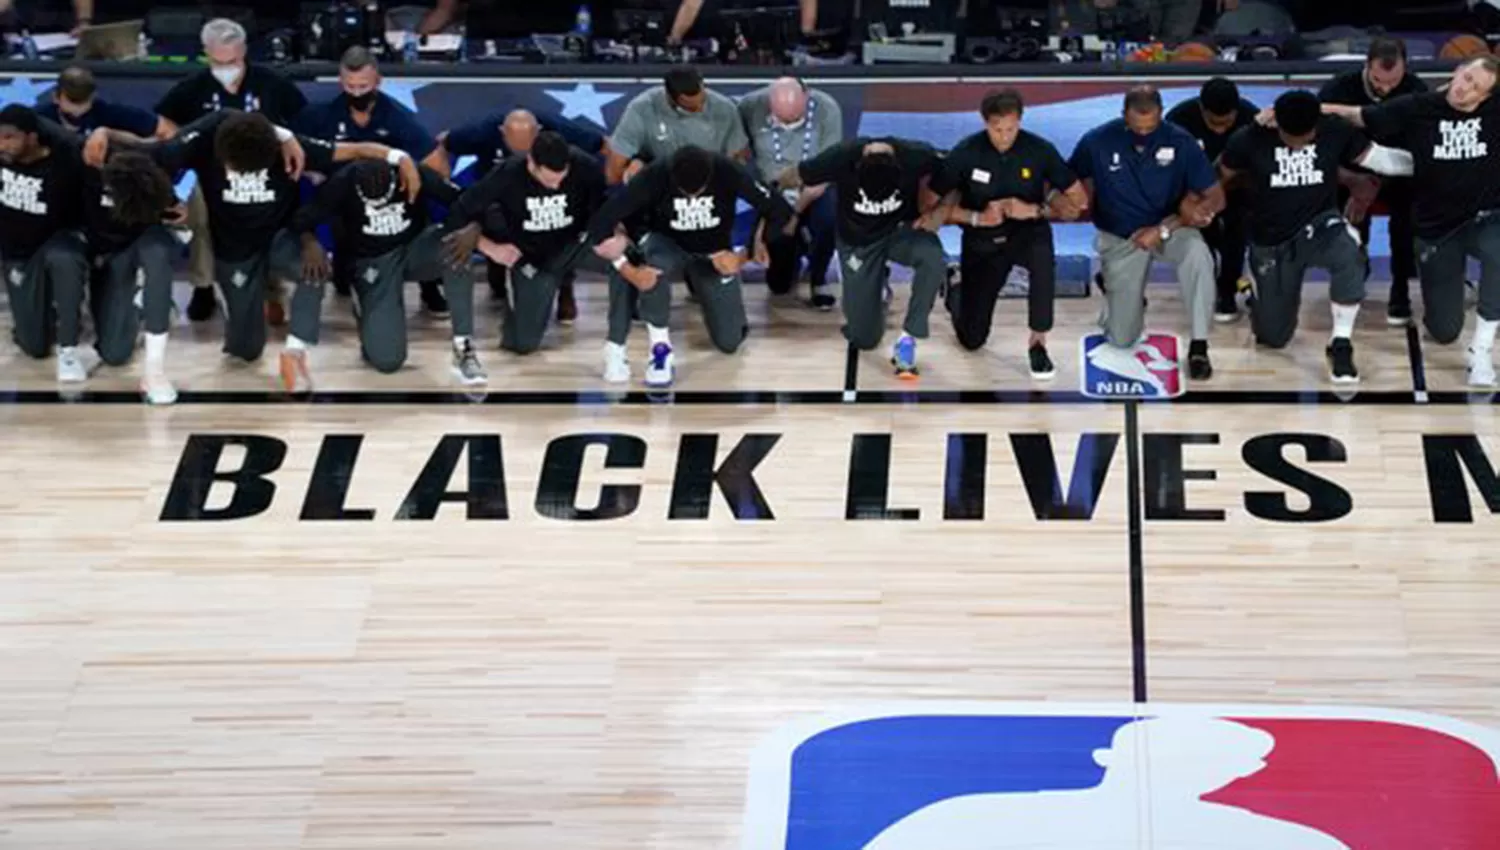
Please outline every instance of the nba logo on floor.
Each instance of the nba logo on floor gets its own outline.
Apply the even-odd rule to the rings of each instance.
[[[1083,337],[1080,346],[1081,393],[1087,397],[1106,399],[1169,399],[1181,396],[1185,388],[1184,364],[1181,355],[1183,348],[1178,337],[1166,334],[1148,334],[1130,348],[1111,346],[1103,332]]]
[[[1071,850],[1201,848],[1257,850],[1493,850],[1500,831],[1500,734],[1447,717],[1380,709],[1271,706],[1034,704],[898,706],[794,724],[769,737],[752,759],[742,850],[995,850],[1044,847]]]

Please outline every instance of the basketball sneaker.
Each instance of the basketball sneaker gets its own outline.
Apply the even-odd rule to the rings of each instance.
[[[909,336],[903,335],[894,346],[891,361],[898,378],[902,380],[915,380],[919,375],[916,363],[916,340]]]
[[[625,346],[606,342],[604,353],[605,362],[603,376],[605,381],[609,383],[628,383],[631,377]]]
[[[645,374],[645,383],[648,387],[657,388],[665,388],[671,386],[675,378],[675,366],[673,350],[670,344],[663,342],[655,344],[652,348]]]
[[[1326,353],[1332,381],[1337,384],[1352,384],[1359,382],[1359,374],[1354,361],[1354,348],[1350,339],[1336,338],[1327,347]]]
[[[147,370],[140,383],[140,387],[143,397],[147,404],[155,406],[173,405],[177,400],[178,396],[175,388],[162,372],[155,370]]]
[[[1030,372],[1033,379],[1043,381],[1052,379],[1055,375],[1055,366],[1049,355],[1045,346],[1040,343],[1035,343],[1029,348],[1028,357]]]
[[[465,340],[461,346],[455,346],[453,352],[453,372],[464,385],[479,385],[487,382],[487,374],[478,357],[471,340]]]
[[[283,389],[289,393],[309,392],[313,388],[307,361],[307,352],[303,350],[286,349],[281,352],[279,358],[279,373]]]
[[[86,381],[101,362],[98,356],[91,348],[80,349],[76,346],[58,347],[56,365],[57,379],[58,383],[81,383]]]
[[[1467,366],[1468,382],[1470,386],[1487,388],[1496,386],[1496,372],[1490,351],[1477,351],[1471,348],[1467,353]]]

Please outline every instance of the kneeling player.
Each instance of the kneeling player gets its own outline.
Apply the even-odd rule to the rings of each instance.
[[[1409,155],[1373,144],[1349,123],[1322,115],[1319,100],[1309,91],[1292,91],[1278,97],[1274,109],[1276,127],[1248,126],[1234,133],[1219,161],[1220,178],[1226,185],[1242,174],[1249,182],[1250,252],[1255,275],[1255,300],[1251,323],[1257,342],[1276,349],[1288,345],[1297,327],[1304,273],[1308,267],[1325,268],[1329,273],[1334,332],[1326,353],[1333,382],[1358,382],[1351,337],[1359,306],[1365,295],[1366,259],[1355,231],[1337,210],[1340,166],[1359,166],[1383,174],[1410,173]]]
[[[354,287],[363,358],[382,374],[400,370],[407,358],[407,335],[404,290],[407,280],[425,280],[441,276],[450,299],[453,336],[453,371],[464,384],[482,384],[488,379],[472,343],[474,316],[471,279],[466,268],[453,269],[442,262],[442,235],[438,226],[429,224],[428,201],[449,204],[458,199],[459,189],[434,172],[421,168],[421,191],[414,200],[402,191],[396,169],[384,161],[363,161],[341,170],[321,186],[312,203],[295,213],[291,230],[300,235],[304,272],[292,300],[291,333],[281,359],[282,381],[289,392],[301,390],[310,383],[305,349],[318,341],[324,280],[328,269],[328,258],[314,231],[323,223],[336,221],[341,225],[354,259]]]
[[[913,282],[903,329],[890,358],[898,376],[907,379],[917,377],[915,340],[929,336],[929,316],[947,273],[944,252],[936,233],[949,209],[921,199],[940,161],[935,151],[926,145],[897,139],[857,139],[835,146],[787,171],[778,182],[783,188],[830,183],[837,185],[838,211],[838,249],[842,261],[844,332],[851,344],[865,352],[878,346],[884,334],[885,293],[889,277],[888,261],[911,267]]]
[[[597,159],[569,145],[560,134],[546,130],[538,135],[526,155],[509,157],[468,190],[451,206],[444,227],[450,232],[445,248],[450,266],[465,268],[476,246],[493,262],[511,270],[510,305],[503,318],[501,348],[522,356],[536,351],[542,343],[560,286],[570,288],[579,269],[609,275],[613,286],[621,285],[610,265],[581,241],[590,216],[601,207],[606,187],[603,171]]]
[[[14,104],[0,111],[0,260],[14,323],[13,338],[22,351],[34,358],[50,357],[55,339],[58,351],[57,378],[60,383],[85,381],[92,367],[89,356],[78,349],[80,313],[87,272],[79,220],[78,200],[84,168],[77,145],[61,138],[44,142],[39,138],[40,120],[32,109]]]
[[[586,238],[588,247],[596,246],[613,237],[619,224],[638,213],[645,213],[647,232],[637,240],[641,262],[632,262],[623,256],[614,261],[621,277],[611,281],[609,329],[605,361],[605,379],[616,383],[630,379],[625,350],[632,309],[626,283],[640,291],[639,310],[650,334],[651,354],[644,380],[651,387],[667,387],[674,381],[675,362],[668,331],[672,280],[684,279],[702,305],[704,319],[714,346],[723,353],[737,352],[748,331],[739,271],[749,260],[746,254],[733,251],[731,242],[737,199],[745,199],[766,221],[764,228],[780,231],[791,221],[792,209],[733,159],[695,147],[686,147],[644,168],[592,218]],[[755,251],[763,262],[764,246],[758,239]]]

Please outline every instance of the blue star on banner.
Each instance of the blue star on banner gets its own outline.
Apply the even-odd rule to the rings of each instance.
[[[546,90],[544,92],[562,105],[562,117],[567,118],[584,118],[602,128],[607,128],[602,109],[625,95],[621,93],[597,92],[592,83],[577,83],[572,90]]]
[[[50,80],[40,83],[35,82],[29,77],[11,77],[0,83],[0,108],[17,103],[27,106],[35,106],[40,98],[54,87],[54,82]]]
[[[415,112],[421,112],[414,96],[416,91],[428,85],[428,81],[418,81],[404,80],[400,78],[383,78],[380,84],[380,91]]]

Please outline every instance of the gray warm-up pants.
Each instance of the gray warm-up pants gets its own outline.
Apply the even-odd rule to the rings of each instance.
[[[406,245],[376,257],[355,259],[354,295],[357,300],[361,349],[365,360],[381,373],[393,373],[405,364],[408,349],[404,289],[407,281],[442,278],[449,297],[453,335],[472,337],[474,328],[473,282],[467,269],[455,270],[448,267],[442,257],[442,234],[438,225],[431,225]],[[323,285],[301,282],[297,287],[292,300],[291,333],[305,342],[316,343],[319,335]]]
[[[1256,341],[1268,347],[1281,348],[1290,342],[1297,328],[1304,274],[1308,268],[1323,268],[1330,273],[1330,300],[1337,305],[1358,305],[1365,297],[1366,262],[1355,230],[1341,216],[1334,214],[1310,224],[1290,240],[1275,246],[1251,245],[1250,250],[1256,299],[1251,318]]]
[[[132,244],[119,251],[93,257],[94,277],[91,298],[91,309],[98,338],[97,347],[102,361],[110,365],[123,365],[133,355],[143,319],[146,333],[163,334],[169,331],[172,304],[171,289],[174,277],[173,260],[181,251],[181,244],[165,226],[147,228]]]
[[[508,291],[509,307],[502,321],[502,349],[521,355],[530,354],[539,349],[551,320],[559,286],[572,283],[579,270],[603,274],[608,277],[612,304],[617,284],[629,288],[629,284],[619,279],[618,272],[588,247],[571,246],[546,262],[536,262],[524,257],[511,271],[511,284]]]
[[[903,326],[904,332],[915,338],[926,338],[929,334],[929,317],[946,276],[946,261],[941,242],[936,234],[910,227],[901,228],[869,245],[851,246],[840,240],[839,249],[842,265],[842,300],[846,338],[858,349],[867,351],[879,346],[885,330],[884,290],[889,277],[888,261],[909,267],[913,273],[912,289]]]
[[[740,275],[725,276],[719,273],[708,256],[688,254],[667,236],[652,232],[641,238],[639,245],[645,256],[645,264],[662,272],[658,284],[650,290],[639,293],[639,315],[649,326],[668,327],[670,315],[672,282],[681,279],[686,281],[701,304],[705,324],[713,344],[722,353],[732,353],[738,350],[748,332]],[[617,274],[610,278],[609,342],[625,344],[632,320],[631,285]]]
[[[301,280],[301,252],[299,238],[289,230],[284,229],[277,232],[269,244],[263,250],[244,260],[228,261],[219,256],[214,257],[214,275],[224,299],[227,313],[223,351],[231,356],[247,361],[255,361],[261,356],[266,342],[265,295],[270,279]]]
[[[1122,347],[1133,346],[1144,332],[1145,316],[1144,291],[1153,261],[1159,260],[1175,266],[1184,302],[1189,314],[1192,340],[1206,340],[1209,334],[1215,297],[1215,265],[1213,256],[1199,232],[1194,229],[1179,229],[1154,252],[1143,250],[1130,241],[1102,231],[1097,234],[1095,246],[1102,265],[1107,308],[1103,326],[1110,343]]]
[[[83,237],[75,231],[64,231],[54,235],[28,259],[0,258],[13,320],[15,341],[25,354],[34,358],[50,357],[54,341],[60,346],[76,346],[78,342],[81,306],[87,276],[87,262]]]
[[[1442,344],[1450,344],[1459,337],[1465,322],[1465,269],[1467,257],[1472,256],[1478,260],[1480,268],[1477,313],[1482,320],[1500,320],[1500,211],[1486,211],[1456,231],[1440,239],[1430,240],[1419,237],[1416,246],[1423,301],[1423,323],[1433,339]]]

